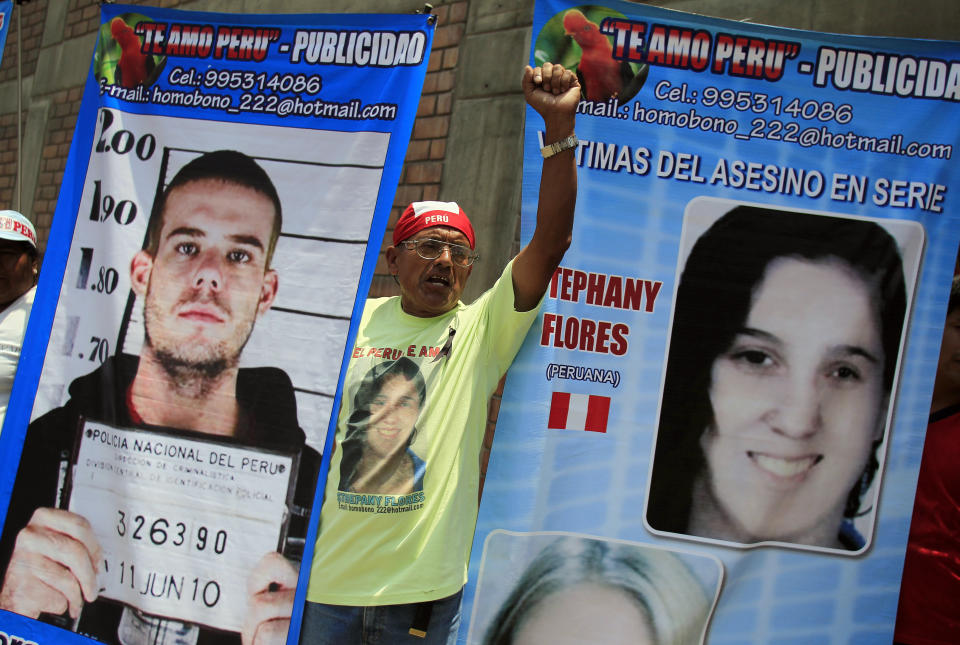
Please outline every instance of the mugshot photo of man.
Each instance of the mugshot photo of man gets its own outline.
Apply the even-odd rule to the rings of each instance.
[[[88,518],[59,507],[64,467],[74,451],[78,425],[88,419],[123,428],[174,430],[187,437],[221,439],[252,448],[300,453],[295,503],[309,508],[320,456],[306,442],[298,421],[293,386],[285,371],[271,367],[239,368],[241,353],[257,321],[273,306],[280,282],[272,261],[282,221],[281,201],[269,175],[250,157],[240,152],[221,150],[200,155],[183,166],[159,194],[151,212],[144,248],[133,256],[129,267],[132,289],[143,304],[144,340],[139,357],[117,352],[94,371],[71,382],[68,402],[36,419],[29,425],[0,546],[0,564],[3,568],[0,608],[35,618],[53,616],[80,632],[111,643],[256,643],[286,635],[297,577],[295,565],[277,551],[265,553],[248,577],[245,622],[242,635],[157,616],[99,598],[98,575],[104,564],[101,545]],[[301,538],[306,525],[289,528]]]

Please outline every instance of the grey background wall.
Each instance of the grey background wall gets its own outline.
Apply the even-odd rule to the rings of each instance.
[[[438,25],[423,94],[389,226],[408,202],[423,199],[458,200],[476,224],[483,261],[476,266],[465,297],[471,300],[493,282],[507,259],[517,250],[520,192],[523,100],[519,90],[520,71],[528,56],[533,10],[533,0],[434,0]],[[21,6],[11,23],[0,69],[0,208],[17,207],[17,194],[23,195],[18,208],[35,222],[43,244],[47,237],[95,39],[99,12],[97,0],[32,0]],[[954,0],[710,0],[657,0],[646,4],[725,18],[820,31],[955,40],[960,39],[960,2]],[[423,7],[422,0],[128,0],[128,4],[240,13],[368,12],[411,13]],[[17,71],[18,18],[22,34],[23,112],[22,180],[17,186]],[[395,287],[381,258],[371,291],[372,295],[392,295]],[[499,396],[491,401],[489,430],[495,426]]]

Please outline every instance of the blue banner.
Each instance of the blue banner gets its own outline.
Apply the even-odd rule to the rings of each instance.
[[[535,623],[559,633],[577,633],[574,622],[614,636],[622,626],[590,598],[598,586],[621,591],[647,609],[639,613],[656,642],[765,643],[888,643],[892,640],[901,571],[944,316],[960,233],[957,199],[960,182],[952,157],[960,140],[960,48],[957,43],[821,34],[706,18],[613,0],[602,6],[547,0],[536,3],[532,63],[559,62],[578,71],[582,94],[577,123],[579,192],[573,241],[548,291],[540,321],[530,334],[508,377],[484,488],[465,599],[462,643],[504,643]],[[527,129],[523,192],[523,238],[534,230],[542,133]]]
[[[297,641],[303,600],[316,529],[310,520],[318,477],[324,482],[328,453],[322,445],[340,395],[340,365],[355,333],[351,320],[369,287],[416,112],[434,33],[426,15],[228,15],[105,5],[1,443],[3,519],[0,559],[5,575],[0,597],[0,641],[48,643],[90,642],[171,643]]]
[[[13,0],[0,0],[0,63],[2,63],[3,53],[13,9]]]

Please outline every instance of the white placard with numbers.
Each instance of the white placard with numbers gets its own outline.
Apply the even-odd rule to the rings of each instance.
[[[103,550],[98,577],[100,596],[127,604],[145,612],[230,631],[240,631],[243,622],[249,573],[264,555],[278,550],[288,514],[287,502],[297,464],[296,456],[172,434],[143,430],[122,429],[89,420],[82,427],[69,481],[69,510],[88,518]]]

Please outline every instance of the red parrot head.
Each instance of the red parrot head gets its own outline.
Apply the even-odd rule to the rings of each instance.
[[[131,27],[123,20],[119,17],[115,17],[110,24],[111,34],[124,52],[129,51],[133,48],[140,49],[141,43],[139,38]]]
[[[110,30],[113,37],[121,48],[121,56],[116,66],[115,77],[116,83],[124,87],[133,88],[147,81],[152,61],[148,60],[148,56],[141,52],[141,41],[132,28],[119,17],[115,17],[110,24]]]
[[[606,43],[610,41],[600,32],[597,24],[587,19],[585,15],[580,11],[576,9],[570,9],[564,14],[563,23],[565,33],[570,36],[582,47],[586,47],[599,45],[601,40]]]
[[[623,82],[621,70],[621,63],[613,58],[613,50],[611,42],[600,30],[597,24],[591,21],[579,10],[571,9],[564,14],[563,23],[566,34],[572,37],[582,50],[580,59],[577,65],[577,72],[583,86],[584,98],[593,101],[602,101],[620,94],[623,88]]]

